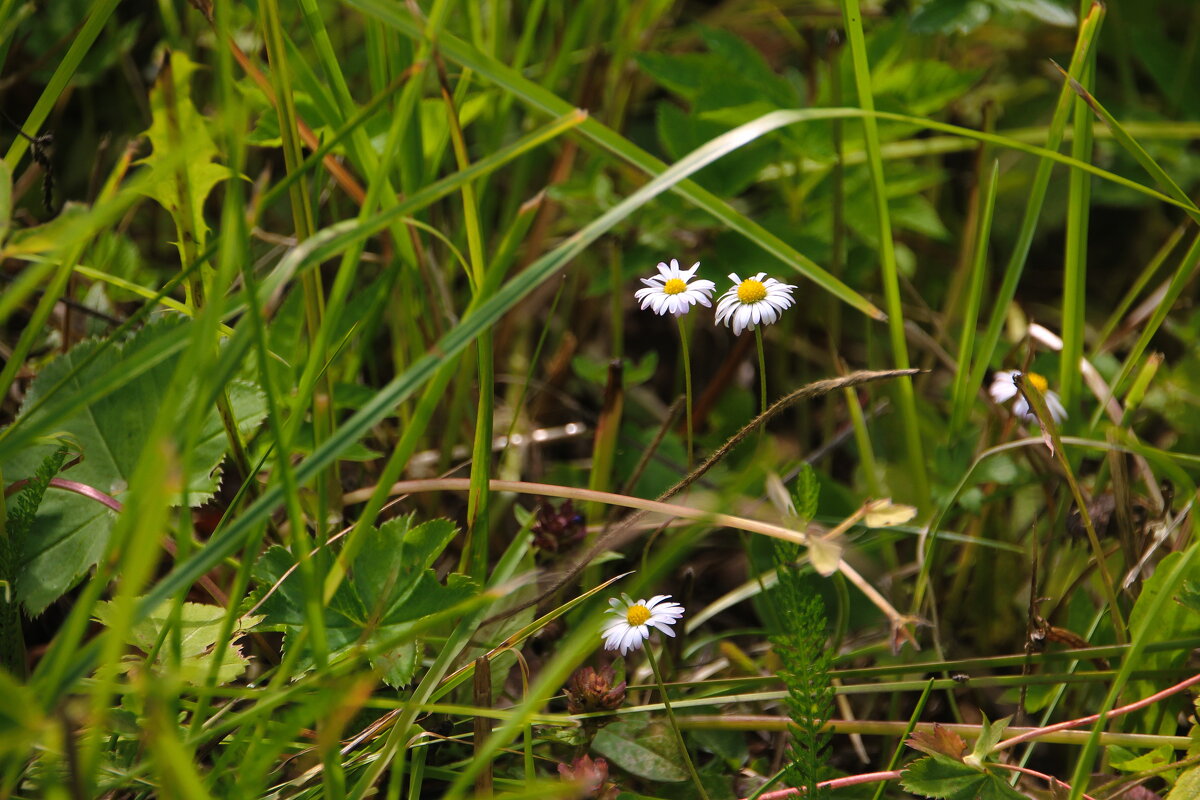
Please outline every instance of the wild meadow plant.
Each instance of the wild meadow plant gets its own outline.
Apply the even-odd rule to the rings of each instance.
[[[1200,18],[1190,0],[1108,4],[1062,0],[723,2],[360,0],[121,4],[113,0],[0,3],[6,153],[0,161],[0,798],[732,797],[1198,798],[1195,647],[1200,646],[1200,565],[1192,515],[1200,464],[1197,163]]]

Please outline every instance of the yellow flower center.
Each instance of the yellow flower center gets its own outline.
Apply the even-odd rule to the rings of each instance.
[[[767,295],[767,291],[763,283],[754,279],[746,279],[739,284],[737,291],[737,296],[740,302],[744,304],[751,304],[759,302],[765,299]]]
[[[1046,393],[1048,389],[1048,383],[1046,378],[1039,374],[1032,372],[1026,372],[1024,378],[1042,394]]]
[[[666,281],[663,287],[663,292],[668,295],[674,295],[682,293],[686,290],[687,286],[683,280],[678,278],[673,278]]]
[[[650,618],[651,614],[650,610],[643,605],[637,604],[629,608],[627,612],[627,621],[629,625],[635,627],[643,625]]]

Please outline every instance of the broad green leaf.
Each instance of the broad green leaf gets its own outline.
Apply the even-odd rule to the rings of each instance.
[[[190,79],[198,67],[181,50],[174,50],[150,94],[152,124],[145,134],[151,143],[154,152],[138,162],[150,169],[152,180],[142,191],[156,200],[172,214],[181,236],[195,235],[198,244],[203,244],[208,230],[203,217],[204,202],[215,185],[231,176],[229,168],[214,161],[219,152],[208,131],[205,118],[198,112],[191,100]],[[171,159],[169,155],[181,151],[188,153],[187,159]]]
[[[378,529],[370,528],[353,563],[348,579],[341,584],[323,613],[331,651],[336,654],[360,643],[367,649],[371,661],[389,685],[399,687],[411,681],[421,651],[419,641],[404,634],[404,624],[440,612],[476,594],[477,586],[464,576],[451,574],[444,586],[430,568],[459,530],[449,520],[439,519],[413,526],[410,517],[390,520]],[[253,571],[264,626],[285,631],[287,646],[306,621],[305,590],[294,556],[282,547],[271,547],[260,559]],[[331,556],[324,550],[312,555],[318,569],[327,568]]]
[[[1192,800],[1200,795],[1200,767],[1193,767],[1178,778],[1165,800]]]
[[[182,682],[197,685],[204,683],[212,667],[226,609],[222,607],[195,603],[184,603],[180,609],[179,621],[179,663],[177,672],[173,671],[169,643],[160,647],[152,667],[155,674],[172,674]],[[244,671],[249,663],[235,642],[243,632],[261,621],[262,616],[243,616],[239,620],[232,637],[223,642],[221,664],[217,672],[217,682],[221,684],[236,680]],[[164,604],[130,629],[127,643],[148,654],[153,652],[163,638],[164,628],[172,622],[170,604]],[[95,617],[102,625],[109,626],[118,610],[117,603],[107,601],[97,603]]]
[[[176,363],[166,360],[138,376],[118,391],[90,403],[57,424],[56,431],[72,438],[79,446],[84,459],[61,477],[89,486],[121,502],[159,409],[159,401],[172,378]],[[114,514],[106,505],[78,494],[57,489],[47,493],[31,530],[17,553],[16,595],[33,616],[70,588],[101,557],[107,545]],[[219,485],[219,466],[227,447],[226,432],[215,407],[205,416],[187,472],[188,503],[197,506],[211,498]],[[186,323],[170,317],[147,327],[122,345],[107,347],[87,366],[56,390],[58,394],[80,392],[101,376],[119,372],[167,332]],[[78,364],[101,347],[98,339],[81,343],[43,368],[28,390],[17,423],[36,423],[43,410],[28,413]],[[229,397],[242,434],[252,431],[266,415],[265,402],[258,387],[240,381],[229,384]],[[27,447],[1,465],[7,481],[30,477],[55,444],[40,444]]]
[[[1184,582],[1179,594],[1176,599],[1184,607],[1196,612],[1200,612],[1200,582],[1189,580]]]
[[[1009,786],[1006,780],[989,772],[971,767],[962,762],[939,754],[935,754],[913,762],[904,769],[901,778],[901,785],[910,793],[941,800],[1025,800],[1025,796]]]
[[[592,750],[628,772],[651,781],[680,782],[688,779],[688,774],[679,754],[676,742],[667,728],[660,723],[650,722],[643,719],[624,719],[607,726],[598,732],[592,742]]]
[[[1044,23],[1065,27],[1073,26],[1076,22],[1076,16],[1070,9],[1052,0],[992,0],[998,9],[1028,15]]]
[[[910,24],[913,31],[920,34],[943,33],[955,33],[966,34],[983,24],[990,18],[992,11],[991,6],[984,0],[929,0],[918,7],[911,17]]]

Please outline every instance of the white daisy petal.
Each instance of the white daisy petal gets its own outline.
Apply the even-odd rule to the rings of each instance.
[[[640,306],[642,310],[649,308],[657,315],[673,314],[677,317],[687,313],[693,305],[700,304],[711,308],[710,297],[716,286],[712,281],[700,280],[689,283],[699,268],[701,262],[696,262],[689,270],[680,270],[678,259],[671,259],[669,264],[665,262],[658,262],[657,267],[658,274],[640,280],[646,287],[635,292],[635,299],[642,302]]]
[[[735,273],[730,273],[729,278],[734,284],[718,298],[716,310],[715,323],[732,327],[734,334],[739,335],[744,331],[772,324],[780,318],[782,312],[794,303],[791,293],[796,287],[782,283],[775,279],[766,277],[766,273],[761,272],[743,280]]]
[[[649,638],[653,630],[657,630],[668,636],[674,636],[673,625],[684,615],[684,608],[677,603],[667,602],[671,595],[657,595],[647,600],[632,601],[628,596],[609,599],[610,607],[605,613],[614,617],[605,621],[601,635],[606,649],[619,651],[623,655],[642,646],[643,642]]]
[[[994,374],[992,383],[989,388],[989,394],[996,403],[1002,403],[1006,402],[1018,394],[1018,391],[1013,380],[1014,371],[999,371]]]
[[[1037,423],[1037,418],[1025,397],[1017,388],[1014,379],[1019,373],[1016,371],[1002,370],[994,373],[988,392],[994,402],[1001,404],[1013,399],[1012,411],[1015,416],[1028,423]],[[1067,412],[1056,392],[1047,387],[1041,391],[1051,417],[1055,424],[1060,424],[1067,419]],[[1045,378],[1030,371],[1026,376],[1026,380],[1035,380],[1039,388],[1046,386]]]

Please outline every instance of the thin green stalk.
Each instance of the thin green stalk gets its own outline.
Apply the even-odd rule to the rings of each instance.
[[[1087,244],[1091,189],[1091,177],[1085,173],[1073,170],[1069,173],[1063,278],[1062,319],[1061,335],[1063,343],[1059,367],[1059,389],[1062,402],[1070,418],[1078,409],[1078,398],[1082,381],[1079,364],[1084,348],[1085,318],[1085,294],[1087,275]],[[1077,99],[1074,110],[1071,156],[1081,161],[1091,161],[1093,118],[1085,102]],[[1095,53],[1091,52],[1080,77],[1083,86],[1090,86],[1095,70]]]
[[[761,326],[755,326],[754,330],[756,342],[759,370],[760,398],[760,414],[765,414],[767,407],[766,363]]]
[[[865,144],[871,176],[882,263],[882,277],[893,360],[897,369],[908,369],[909,362],[900,294],[898,270],[892,233],[877,121],[873,116],[864,116],[863,121]],[[911,378],[904,377],[897,382],[896,387],[908,461],[916,495],[916,504],[925,512],[931,511],[931,496],[924,455],[924,449]],[[858,0],[842,0],[843,14],[850,47],[859,105],[867,112],[874,111],[871,77]]]
[[[687,471],[691,472],[694,461],[693,439],[694,435],[693,420],[692,382],[688,339],[683,316],[677,316],[676,320],[680,337],[685,387],[686,424],[687,462]]]
[[[982,385],[984,373],[988,370],[1013,298],[1030,250],[1049,184],[1054,162],[1047,155],[1038,164],[1029,192],[1023,220],[1000,287],[996,294],[991,317],[974,359],[968,383],[969,388]],[[1095,3],[1082,23],[1069,69],[1070,74],[1080,74],[1093,44],[1104,16],[1104,6]],[[1062,142],[1072,98],[1070,85],[1064,85],[1058,99],[1046,139],[1046,151],[1057,151]]]
[[[1096,338],[1096,347],[1092,354],[1103,352],[1111,348],[1109,340],[1143,290],[1156,274],[1162,265],[1182,240],[1184,235],[1192,225],[1185,221],[1179,224],[1158,249],[1113,310]]]
[[[277,102],[276,107],[286,171],[292,173],[303,170],[304,161],[299,134],[299,123],[291,81],[291,73],[280,14],[278,0],[264,0],[260,5],[261,25],[271,67],[271,77]],[[335,427],[333,385],[327,372],[318,376],[316,389],[311,399],[314,444],[319,445],[330,437]],[[324,289],[318,271],[304,273],[302,284],[306,332],[314,348],[320,341],[320,331],[324,310]],[[302,176],[289,187],[293,220],[297,241],[304,242],[313,236],[316,226],[307,176]],[[318,485],[324,483],[324,490],[316,492],[317,508],[314,518],[317,530],[317,541],[322,544],[326,538],[328,505],[340,511],[340,484],[336,461],[318,480]],[[328,353],[318,351],[312,355],[321,363],[327,363]]]
[[[971,385],[968,381],[985,276],[987,271],[987,254],[997,192],[999,165],[998,160],[994,160],[986,182],[976,230],[976,239],[969,284],[963,318],[952,397],[953,401],[950,428],[952,434],[960,430],[971,406]]]
[[[491,475],[495,393],[494,378],[494,358],[492,333],[490,329],[482,332],[476,343],[478,367],[478,390],[476,422],[472,452],[471,473],[472,489],[468,496],[467,539],[463,552],[463,563],[466,573],[481,581],[486,577],[489,531],[488,518],[489,496],[488,483]],[[473,184],[466,181],[460,188],[471,269],[476,291],[482,291],[487,271],[478,207]],[[451,141],[458,168],[463,171],[471,165],[455,104],[449,88],[444,68],[438,59],[438,72],[441,79],[442,96],[446,106]]]
[[[688,769],[689,773],[700,796],[704,800],[710,800],[688,751],[680,729],[675,717],[653,648],[647,643],[645,647],[645,651],[655,677],[663,703],[664,708],[669,719],[671,728],[674,734],[682,757]]]
[[[1162,299],[1147,322],[1143,326],[1139,336],[1127,355],[1117,376],[1110,384],[1109,396],[1114,396],[1120,393],[1125,382],[1134,371],[1147,347],[1150,340],[1159,329],[1182,292],[1200,266],[1200,234],[1193,241],[1170,281]],[[1110,397],[1106,396],[1099,403],[1091,421],[1093,426],[1097,423]]]

